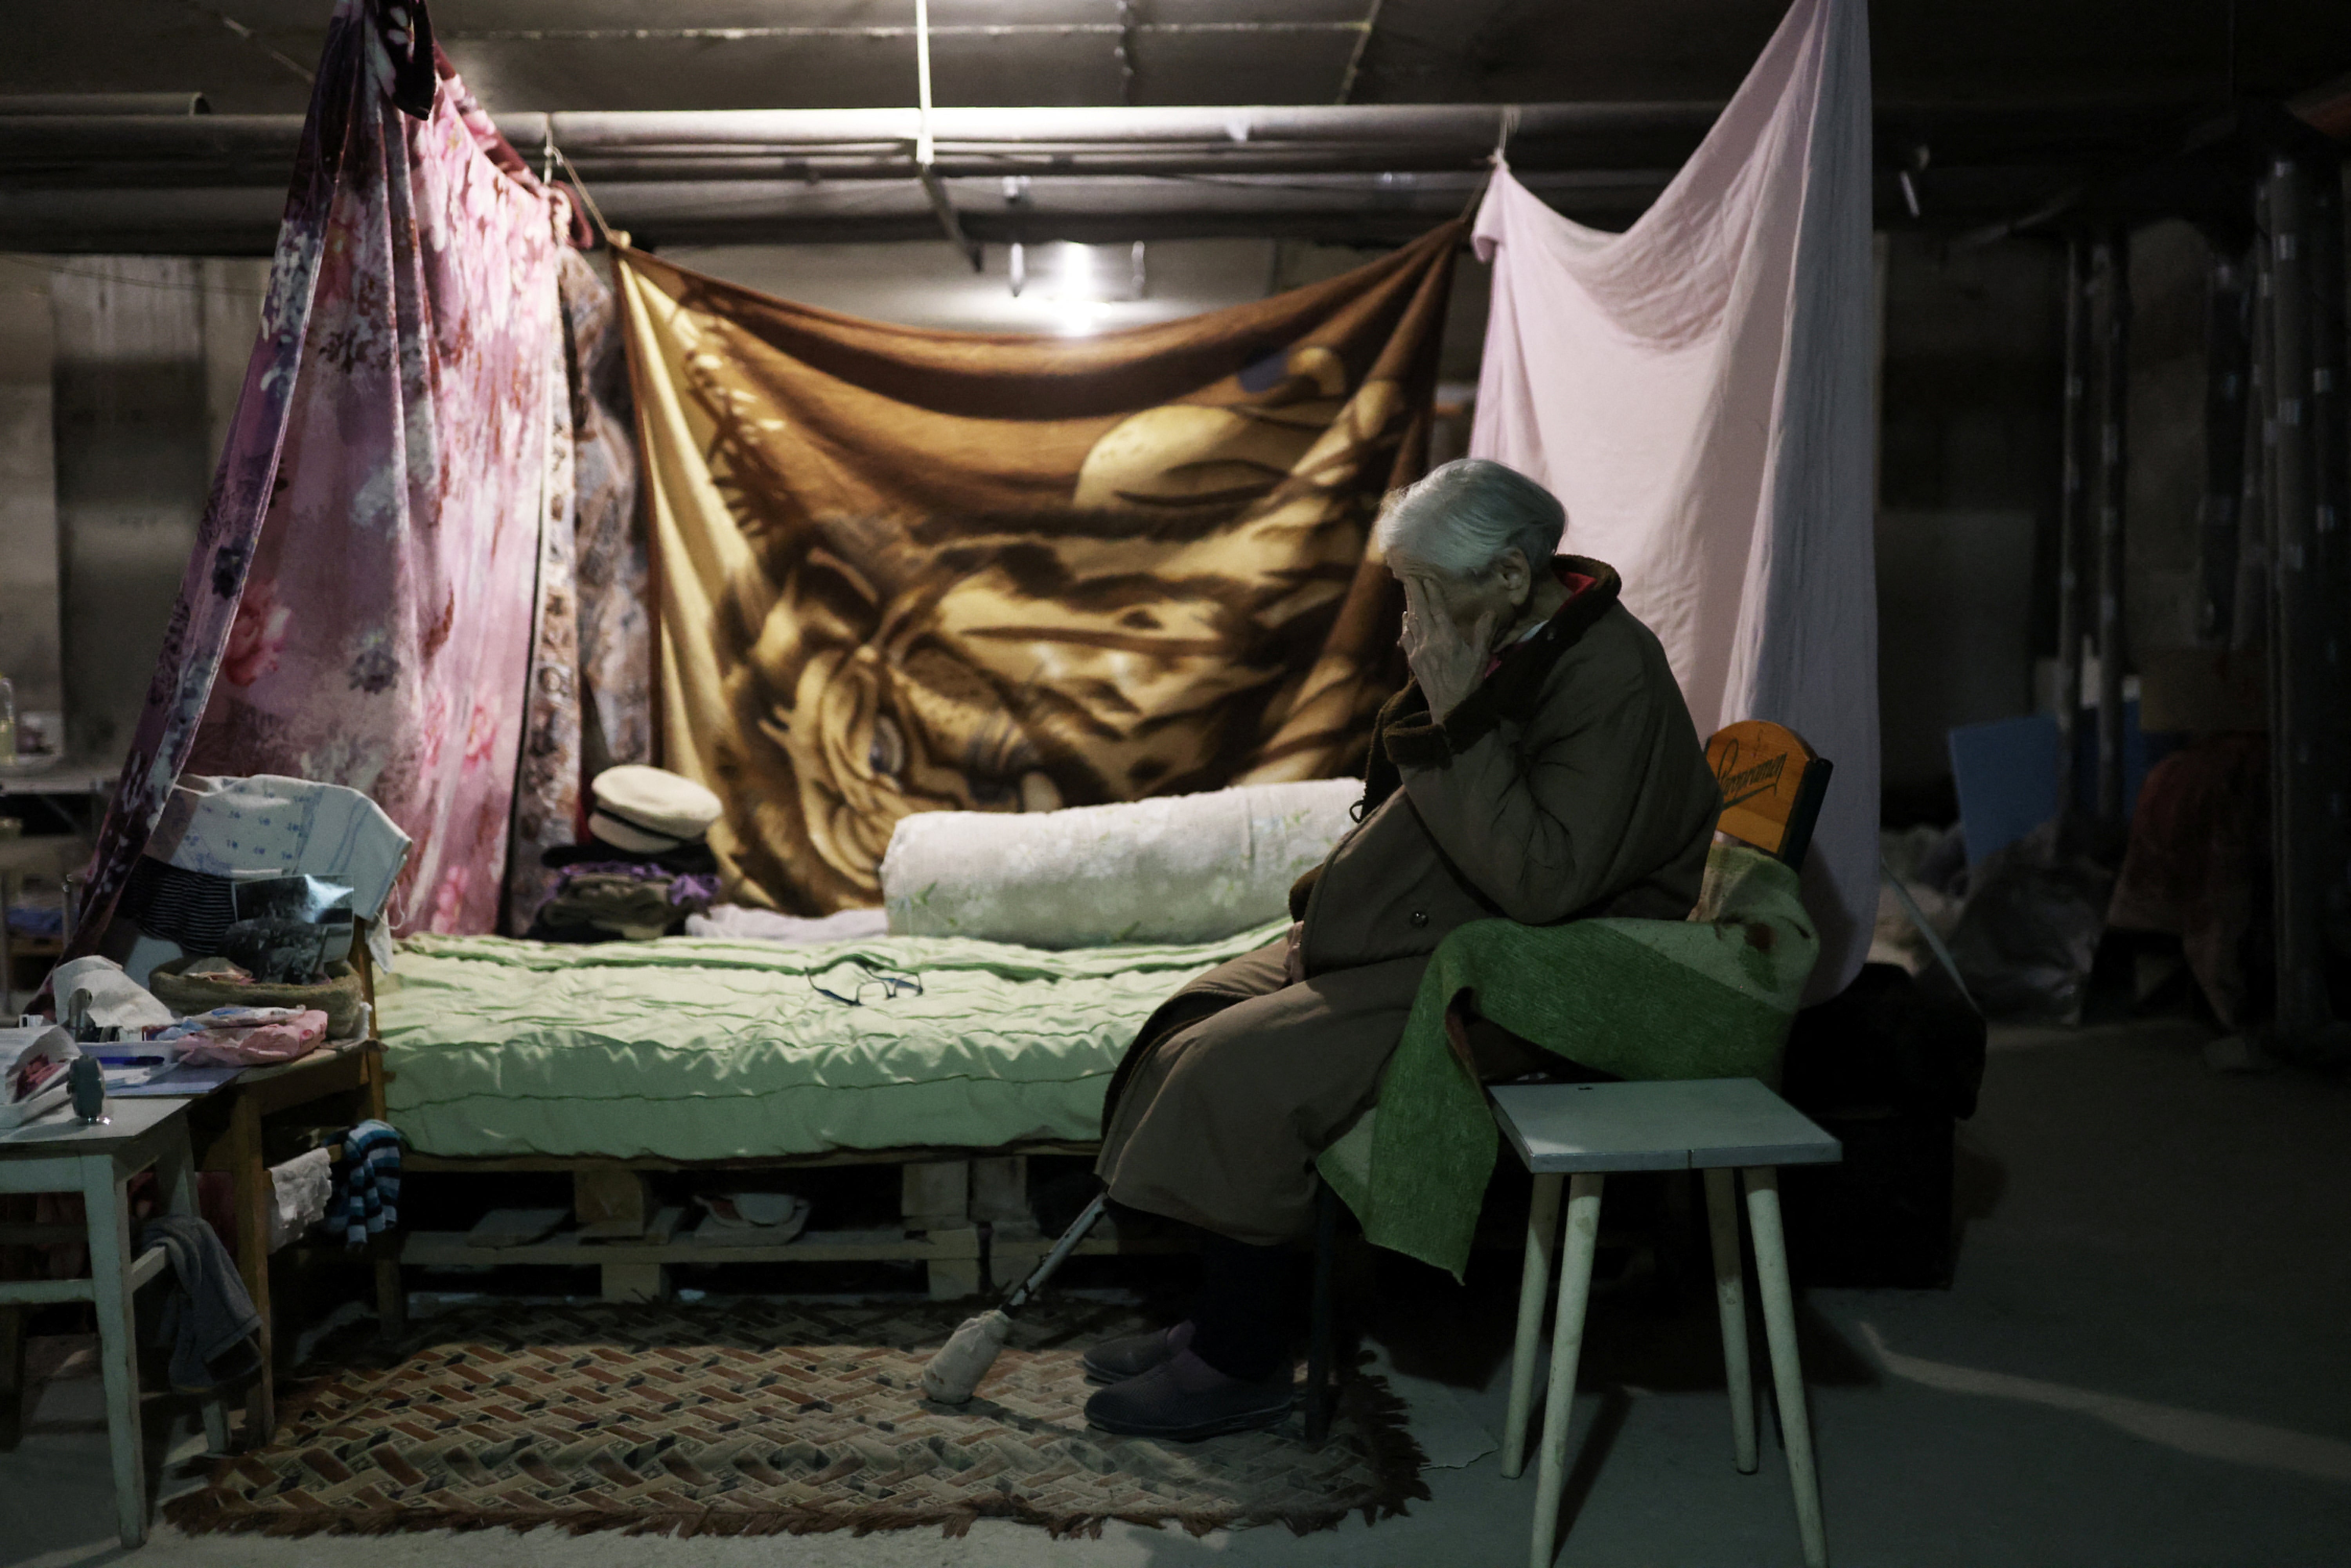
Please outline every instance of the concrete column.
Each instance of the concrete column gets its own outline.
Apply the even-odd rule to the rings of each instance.
[[[2248,270],[2244,259],[2215,246],[2210,261],[2205,335],[2207,370],[2205,400],[2206,484],[2199,508],[2199,591],[2197,609],[2199,638],[2208,645],[2228,646],[2231,640],[2236,597],[2241,505],[2244,482],[2247,384],[2250,369]]]
[[[2329,932],[2351,916],[2351,817],[2346,817],[2346,769],[2351,764],[2345,663],[2346,567],[2341,535],[2342,308],[2340,210],[2313,168],[2282,152],[2266,167],[2262,183],[2273,288],[2271,318],[2274,441],[2271,466],[2273,530],[2271,713],[2278,1030],[2283,1040],[2313,1048],[2339,1030],[2328,987]]]
[[[2095,243],[2093,262],[2102,308],[2098,332],[2098,479],[2096,490],[2096,579],[2095,621],[2099,663],[2097,736],[2096,816],[2103,827],[2120,828],[2126,805],[2123,798],[2123,680],[2126,657],[2124,626],[2127,401],[2130,303],[2128,233],[2119,228]]]
[[[119,756],[133,732],[199,522],[212,469],[205,414],[200,266],[193,259],[144,256],[78,256],[53,275],[57,505],[63,568],[63,647],[68,735],[75,752],[99,759]]]
[[[0,673],[13,681],[19,713],[60,711],[64,705],[59,624],[59,570],[55,486],[51,372],[53,349],[47,267],[37,259],[0,256]]]
[[[2244,471],[2240,508],[2239,565],[2231,646],[2240,649],[2268,649],[2273,520],[2271,505],[2271,467],[2275,437],[2273,308],[2274,295],[2266,187],[2257,183],[2255,190],[2255,236],[2249,249],[2249,282],[2252,293],[2248,310],[2249,360]]]
[[[2057,622],[2058,687],[2055,708],[2058,735],[2058,800],[2061,820],[2075,815],[2079,803],[2077,734],[2082,706],[2084,662],[2083,577],[2089,542],[2089,476],[2096,465],[2089,379],[2093,359],[2091,247],[2078,235],[2068,241],[2065,282],[2062,478],[2060,504]]]

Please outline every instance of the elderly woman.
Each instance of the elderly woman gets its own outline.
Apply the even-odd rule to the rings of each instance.
[[[1457,925],[1492,917],[1541,925],[1601,915],[1680,919],[1696,902],[1719,800],[1690,716],[1656,636],[1620,604],[1618,575],[1603,562],[1553,553],[1566,519],[1551,493],[1501,464],[1472,458],[1446,465],[1391,499],[1374,538],[1405,594],[1402,643],[1414,678],[1376,719],[1360,823],[1293,890],[1288,938],[1218,967],[1176,993],[1146,1023],[1113,1083],[1098,1170],[1115,1203],[1192,1224],[1206,1231],[1204,1287],[1192,1317],[1173,1329],[1097,1344],[1086,1367],[1105,1387],[1087,1404],[1089,1420],[1110,1432],[1184,1440],[1278,1423],[1291,1404],[1285,1303],[1286,1247],[1310,1226],[1316,1156],[1374,1103],[1430,954]]]

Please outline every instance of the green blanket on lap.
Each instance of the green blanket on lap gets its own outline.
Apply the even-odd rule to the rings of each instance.
[[[1451,1052],[1444,1022],[1448,1003],[1468,990],[1483,1018],[1584,1066],[1634,1081],[1748,1076],[1776,1082],[1782,1045],[1820,946],[1792,868],[1745,846],[1719,845],[1711,852],[1698,915],[1687,921],[1592,918],[1552,926],[1528,926],[1499,919],[1472,923],[1449,934],[1432,957],[1397,1051],[1384,1071],[1378,1105],[1320,1157],[1319,1169],[1359,1218],[1370,1240],[1462,1275],[1499,1139],[1483,1089]]]

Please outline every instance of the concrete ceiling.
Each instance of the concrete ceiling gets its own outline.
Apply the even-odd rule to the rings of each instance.
[[[943,107],[1652,103],[1699,112],[1692,124],[1636,141],[1513,142],[1513,165],[1551,201],[1591,223],[1628,222],[1687,152],[1710,109],[1734,90],[1784,11],[1784,0],[932,0],[935,100]],[[1880,0],[1871,7],[1881,223],[1898,227],[1922,220],[1958,231],[2005,220],[2147,166],[2236,102],[2286,99],[2351,74],[2351,0]],[[894,108],[914,101],[915,0],[436,0],[431,11],[441,43],[493,112]],[[329,0],[50,0],[18,5],[0,62],[0,95],[201,91],[219,115],[299,115]],[[1177,192],[1165,177],[1040,181],[1031,235],[1089,239],[1285,233],[1341,241],[1409,233],[1460,208],[1483,168],[1482,143],[1444,162],[1317,175],[1252,192],[1228,177]],[[22,153],[0,120],[0,241],[62,249],[266,249],[283,183],[280,162],[163,178],[75,153]],[[810,177],[808,184],[600,187],[642,235],[676,242],[908,236],[931,222],[917,193]],[[989,182],[952,192],[988,238],[1019,237]],[[2179,178],[2164,173],[2146,206],[2166,211]]]
[[[1722,99],[1733,89],[1784,9],[1782,0],[938,0],[931,6],[937,102],[973,105],[1329,103],[1562,101]],[[498,110],[872,107],[907,104],[914,95],[911,0],[439,0],[431,9],[444,45],[487,104]],[[1877,93],[1886,104],[2226,102],[2231,90],[2284,98],[2351,68],[2351,13],[2335,0],[1883,0],[1871,6]],[[221,113],[299,112],[305,84],[277,56],[308,67],[321,41],[328,0],[56,0],[17,7],[0,61],[0,93],[202,89]]]

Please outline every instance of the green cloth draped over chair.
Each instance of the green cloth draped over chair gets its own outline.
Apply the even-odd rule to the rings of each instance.
[[[1797,871],[1766,852],[1734,842],[1712,849],[1698,907],[1687,921],[1594,918],[1541,927],[1499,919],[1472,923],[1451,933],[1434,954],[1374,1108],[1321,1155],[1317,1166],[1374,1242],[1462,1276],[1499,1140],[1483,1090],[1447,1041],[1447,1009],[1466,991],[1484,1019],[1585,1067],[1630,1080],[1754,1077],[1776,1085],[1788,1028],[1820,948],[1817,932],[1801,903]]]

